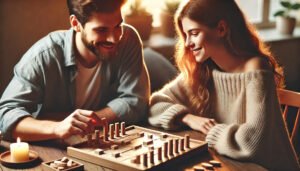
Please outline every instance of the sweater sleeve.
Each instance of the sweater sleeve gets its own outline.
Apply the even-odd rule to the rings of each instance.
[[[246,118],[244,123],[239,124],[235,123],[229,124],[218,124],[211,129],[206,137],[209,147],[214,148],[219,153],[235,159],[251,161],[259,164],[271,170],[298,170],[299,167],[295,158],[295,154],[289,140],[286,128],[281,115],[280,108],[277,97],[273,74],[270,72],[266,72],[259,74],[254,74],[250,77],[246,79],[246,93],[245,106]]]
[[[182,86],[183,82],[182,77],[180,74],[177,78],[165,86],[160,91],[156,92],[151,96],[150,101],[149,118],[148,120],[150,124],[157,127],[161,127],[167,130],[175,130],[181,127],[182,125],[181,123],[177,121],[178,119],[189,111],[187,106],[183,103],[185,99],[186,95],[184,90]]]

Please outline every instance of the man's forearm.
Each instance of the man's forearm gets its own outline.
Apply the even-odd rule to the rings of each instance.
[[[118,118],[115,112],[114,113],[110,107],[107,107],[105,108],[95,112],[96,114],[100,119],[105,117],[109,123],[112,122],[117,121],[118,119]]]
[[[59,124],[59,122],[52,121],[46,120],[38,120],[31,117],[27,117],[18,122],[14,130],[13,131],[13,138],[15,138],[20,137],[22,140],[27,141],[36,141],[54,139],[59,138],[59,136],[55,134],[55,129]],[[100,118],[100,119],[105,117],[109,123],[113,122],[118,120],[117,114],[113,112],[111,108],[107,107],[105,108],[95,112],[98,118]]]
[[[28,141],[36,141],[53,139],[57,138],[55,134],[54,133],[54,128],[56,127],[57,123],[57,122],[45,120],[38,120],[31,117],[28,117],[24,118],[20,121],[17,124],[14,130],[13,131],[13,138],[21,137],[21,140]]]

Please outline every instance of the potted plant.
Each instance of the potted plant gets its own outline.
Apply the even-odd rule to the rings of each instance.
[[[135,1],[131,1],[129,8],[129,13],[125,15],[125,22],[128,24],[132,25],[138,32],[139,33],[142,40],[148,40],[150,36],[152,28],[152,20],[153,22],[152,15],[148,12],[147,12],[145,8],[142,6],[141,1],[142,0],[133,0]]]
[[[287,1],[281,1],[280,3],[283,8],[283,9],[277,11],[274,15],[276,18],[276,28],[280,33],[285,34],[292,34],[296,24],[296,18],[291,15],[291,12],[300,9],[300,3],[294,3]]]
[[[180,1],[178,0],[165,0],[165,4],[164,9],[163,7],[160,14],[161,24],[161,33],[165,36],[170,37],[174,37],[175,33],[174,20],[174,15],[179,5]]]

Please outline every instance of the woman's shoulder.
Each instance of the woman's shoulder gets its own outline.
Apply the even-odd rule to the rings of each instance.
[[[272,69],[269,62],[268,63],[268,59],[264,57],[258,56],[254,56],[250,58],[245,62],[244,67],[244,72],[251,72],[259,70],[272,71]]]

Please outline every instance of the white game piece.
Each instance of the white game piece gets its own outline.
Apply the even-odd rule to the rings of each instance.
[[[57,166],[55,163],[54,163],[50,163],[50,167],[55,168],[56,170]]]
[[[72,165],[73,161],[71,160],[70,159],[67,163],[67,167],[72,167]]]
[[[58,167],[57,170],[64,170],[66,168],[64,167]]]
[[[64,157],[60,160],[63,162],[67,162],[68,160],[68,158],[66,157]]]
[[[73,162],[72,163],[72,167],[79,165],[77,164],[79,163]]]
[[[201,165],[202,166],[207,169],[210,170],[214,169],[213,168],[213,165],[205,162],[202,162]]]
[[[211,164],[215,167],[221,167],[221,162],[214,160],[210,160],[209,163]]]
[[[65,167],[66,165],[66,163],[61,161],[56,160],[56,161],[53,162],[58,166],[56,167]]]
[[[153,134],[147,134],[148,139],[152,139],[153,138]]]
[[[201,166],[196,165],[196,166],[193,167],[193,170],[196,171],[205,171],[205,168]]]

